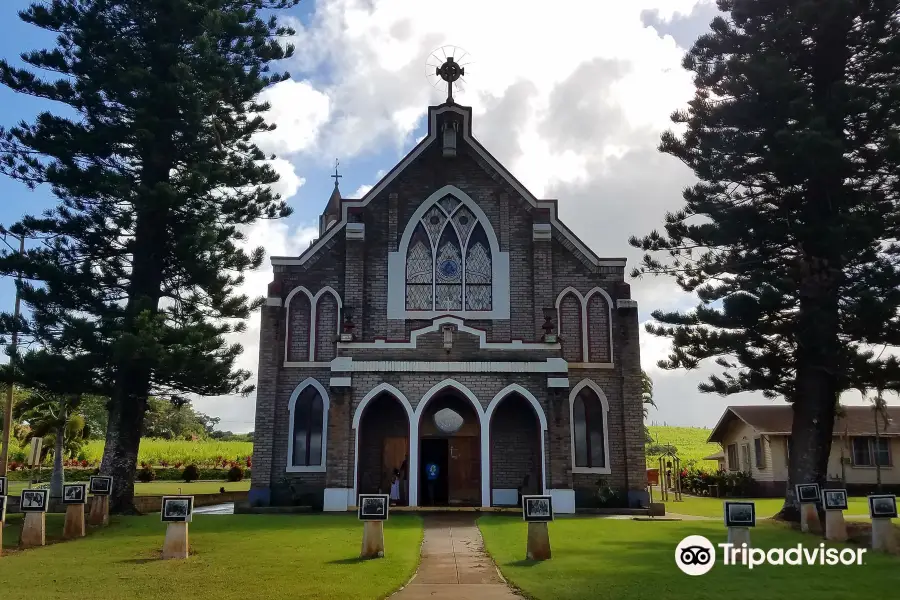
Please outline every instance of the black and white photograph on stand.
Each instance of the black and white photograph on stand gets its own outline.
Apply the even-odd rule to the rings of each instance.
[[[99,496],[106,496],[110,495],[112,486],[112,476],[91,476],[89,482],[89,490],[92,495]]]
[[[6,496],[7,494],[7,478],[5,477],[0,477],[0,496]]]
[[[65,484],[63,487],[62,503],[66,505],[75,504],[86,504],[86,484]]]
[[[548,522],[553,520],[552,497],[541,495],[522,495],[523,520],[527,522]]]
[[[194,499],[193,496],[163,496],[162,501],[161,520],[164,522],[192,522],[193,503]]]
[[[812,484],[797,484],[795,487],[795,492],[799,502],[802,503],[819,503],[821,500],[821,495],[819,486],[816,482]]]
[[[43,489],[30,489],[22,491],[20,503],[20,509],[23,513],[32,512],[46,512],[47,510],[49,495],[49,490]]]
[[[881,494],[877,495],[872,495],[868,496],[869,509],[871,518],[898,518],[898,513],[896,503],[896,496],[887,494]]]
[[[385,494],[360,494],[358,504],[358,519],[362,521],[383,521],[388,519],[389,503],[389,495]]]
[[[825,510],[848,510],[848,500],[847,491],[843,489],[827,489],[822,491],[823,499],[823,505]]]
[[[755,527],[755,504],[752,502],[727,502],[726,500],[724,507],[726,527]]]

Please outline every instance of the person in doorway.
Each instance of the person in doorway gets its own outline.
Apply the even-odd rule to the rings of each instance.
[[[426,466],[426,474],[429,502],[430,506],[435,504],[435,490],[436,482],[439,476],[440,470],[438,465],[434,462],[429,462]]]
[[[406,455],[400,467],[400,484],[401,500],[404,505],[409,505],[408,486],[408,455]]]
[[[390,497],[391,505],[395,506],[399,503],[400,499],[400,472],[398,468],[393,471],[393,477],[391,482],[390,491]]]

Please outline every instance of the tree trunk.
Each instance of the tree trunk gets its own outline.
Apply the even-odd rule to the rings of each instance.
[[[878,493],[882,493],[883,489],[882,484],[882,478],[881,467],[879,458],[880,440],[880,435],[878,421],[879,414],[877,410],[873,410],[873,412],[875,423],[875,436],[876,442],[875,446],[874,459],[876,471],[876,489]]]
[[[65,446],[64,439],[66,430],[67,412],[67,401],[65,396],[60,397],[60,415],[59,413],[60,424],[56,429],[56,439],[54,453],[54,464],[50,484],[50,496],[53,498],[62,498],[64,479],[63,454]]]

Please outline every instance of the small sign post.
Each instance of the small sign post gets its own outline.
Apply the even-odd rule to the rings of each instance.
[[[528,524],[526,555],[527,560],[543,561],[551,559],[551,550],[548,523],[553,520],[552,496],[547,495],[522,495],[523,520]]]
[[[6,505],[7,499],[5,495],[0,495],[0,556],[2,556],[2,532],[5,526],[5,519]]]
[[[724,507],[725,524],[728,532],[727,542],[733,545],[733,551],[737,550],[737,559],[742,561],[749,557],[749,550],[751,546],[750,528],[755,526],[755,504],[751,502],[725,502]]]
[[[25,515],[24,525],[20,535],[20,545],[23,549],[37,547],[45,545],[46,531],[45,517],[49,500],[49,489],[27,489],[22,491],[20,502],[20,509]]]
[[[801,527],[801,531],[807,533],[813,533],[822,534],[822,528],[818,513],[818,503],[822,500],[821,491],[818,483],[812,483],[808,484],[797,484],[795,487],[795,493],[800,507]]]
[[[90,507],[89,522],[90,526],[106,526],[109,522],[109,496],[111,492],[113,482],[113,478],[109,476],[91,476],[89,482],[89,491],[93,496],[92,502]]]
[[[168,524],[162,552],[162,559],[187,559],[189,555],[189,548],[188,525],[192,520],[192,516],[194,500],[193,496],[164,496],[162,500],[161,513],[161,520]]]
[[[822,503],[825,510],[825,536],[827,540],[842,542],[846,541],[848,537],[843,513],[848,507],[848,498],[846,489],[826,489],[822,491]]]
[[[900,552],[900,546],[891,519],[897,518],[898,514],[895,495],[879,494],[868,496],[869,509],[872,525],[872,550],[887,553],[895,553]]]
[[[389,517],[389,496],[385,494],[360,494],[358,500],[358,517],[364,524],[362,545],[360,557],[365,559],[384,557],[384,545],[383,524]]]
[[[79,484],[65,484],[63,487],[63,493],[62,502],[66,507],[66,511],[63,535],[64,539],[73,539],[85,536],[85,508],[87,493],[87,486],[83,483]]]

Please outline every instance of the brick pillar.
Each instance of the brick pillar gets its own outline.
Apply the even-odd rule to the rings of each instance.
[[[270,502],[273,473],[273,447],[275,440],[275,417],[277,384],[284,352],[283,325],[284,308],[281,304],[281,295],[276,286],[270,284],[269,297],[266,304],[262,306],[260,318],[260,336],[254,436],[253,464],[251,471],[251,488],[249,499],[251,503],[257,502],[267,506]]]
[[[398,210],[399,198],[397,193],[390,193],[388,205],[388,252],[397,252],[399,243],[402,232],[398,231]],[[386,320],[387,329],[386,334],[389,339],[394,340],[405,339],[404,321],[393,319]],[[403,281],[405,286],[405,272],[404,270]]]
[[[346,452],[348,436],[350,435],[350,407],[351,401],[349,388],[332,388],[330,392],[331,396],[328,425],[328,446],[326,480],[326,488],[338,488],[351,487],[346,485],[348,480],[347,469],[348,469]]]
[[[621,394],[623,405],[624,445],[625,451],[626,483],[632,503],[638,500],[648,501],[646,489],[646,461],[644,451],[644,422],[641,390],[642,384],[640,359],[638,311],[635,303],[630,300],[630,286],[620,283],[613,315],[616,322],[614,346],[616,355],[615,360],[619,363],[621,371]]]
[[[532,238],[533,264],[533,295],[534,331],[532,339],[539,340],[543,334],[542,326],[544,322],[543,309],[553,306],[553,295],[552,285],[553,281],[552,262],[552,237],[545,231],[540,231],[535,227]],[[535,221],[535,225],[542,225],[546,226],[546,222]]]
[[[352,238],[348,235],[345,246],[345,259],[344,304],[353,308],[353,320],[355,325],[354,334],[359,338],[364,330],[363,324],[366,317],[364,297],[365,273],[365,239]],[[365,229],[363,234],[365,237]]]
[[[498,207],[499,213],[498,226],[498,238],[500,250],[504,252],[510,252],[509,231],[509,197],[507,193],[500,193],[498,196]],[[493,330],[493,339],[500,341],[506,341],[511,339],[511,320],[495,320]],[[511,288],[511,295],[515,294]]]

